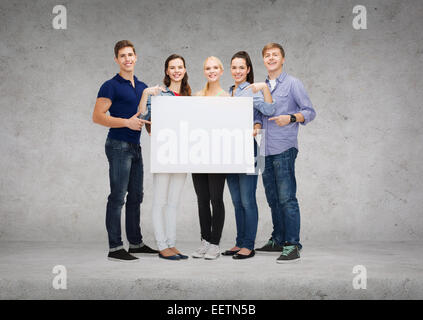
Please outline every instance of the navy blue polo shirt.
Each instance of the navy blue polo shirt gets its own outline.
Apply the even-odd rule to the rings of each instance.
[[[113,102],[109,110],[110,116],[128,119],[137,113],[139,104],[143,91],[147,86],[144,82],[140,81],[134,75],[134,80],[135,88],[132,86],[131,81],[123,78],[117,73],[113,78],[103,83],[98,93],[97,98],[103,97],[104,98],[108,98]],[[122,128],[109,128],[108,138],[124,141],[136,144],[140,144],[140,136],[141,132],[124,127]]]

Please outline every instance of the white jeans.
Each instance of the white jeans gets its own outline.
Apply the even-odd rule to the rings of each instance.
[[[157,246],[160,251],[175,246],[176,236],[176,215],[187,174],[185,173],[155,173],[153,176],[153,210],[152,208],[154,230]],[[164,210],[165,226],[163,222],[163,212]]]

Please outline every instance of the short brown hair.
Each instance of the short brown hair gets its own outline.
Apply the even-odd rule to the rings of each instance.
[[[132,42],[128,40],[121,40],[116,43],[114,49],[115,57],[118,58],[118,53],[120,49],[127,47],[131,47],[133,49],[134,53],[135,54],[136,54],[134,46]]]
[[[272,42],[270,42],[263,47],[262,52],[262,57],[264,57],[265,52],[270,49],[276,48],[280,49],[283,58],[285,57],[285,53],[283,48],[280,44]]]

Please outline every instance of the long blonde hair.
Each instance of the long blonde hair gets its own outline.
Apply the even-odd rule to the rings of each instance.
[[[222,63],[220,59],[214,56],[210,56],[206,58],[203,64],[203,71],[204,69],[206,64],[209,59],[214,59],[218,64],[222,71],[224,70],[223,64]],[[199,93],[200,96],[205,96],[209,88],[209,83],[207,82],[205,86],[203,88]]]

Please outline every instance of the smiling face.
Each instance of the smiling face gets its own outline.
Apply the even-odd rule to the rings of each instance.
[[[219,62],[216,59],[212,58],[208,58],[204,64],[204,73],[208,81],[209,82],[213,82],[218,81],[223,73],[223,68]]]
[[[231,63],[231,72],[232,76],[235,81],[235,84],[239,85],[240,84],[246,81],[248,73],[249,73],[251,68],[247,67],[246,60],[242,58],[234,58]]]
[[[118,53],[117,57],[115,57],[115,61],[119,66],[121,70],[121,71],[128,72],[133,72],[134,70],[135,64],[137,60],[137,57],[132,47],[124,47],[119,50]]]
[[[172,82],[181,82],[186,73],[186,69],[184,65],[184,62],[179,58],[175,58],[177,59],[170,60],[166,72]]]
[[[268,72],[273,72],[282,71],[282,67],[285,60],[279,48],[270,48],[272,49],[267,49],[264,53],[263,58],[264,64],[267,69]]]

